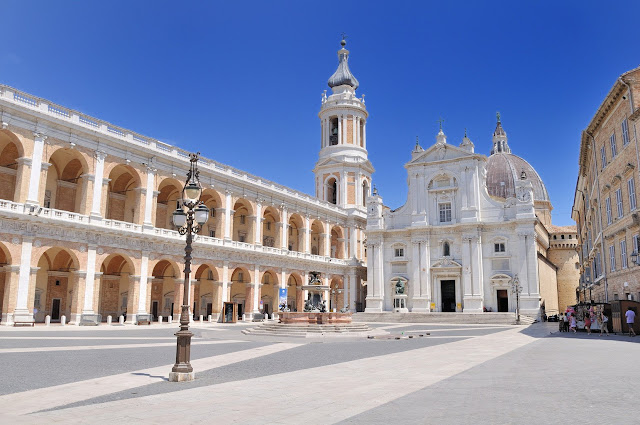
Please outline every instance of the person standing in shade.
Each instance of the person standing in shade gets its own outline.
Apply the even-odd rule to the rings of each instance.
[[[603,310],[600,314],[599,320],[600,332],[600,336],[602,336],[603,331],[606,332],[607,336],[609,336],[608,325],[608,318]]]
[[[629,336],[636,336],[636,334],[633,328],[635,320],[635,313],[630,306],[628,308],[625,314],[626,320],[627,325],[629,329]]]
[[[564,313],[562,317],[563,332],[568,332],[569,330],[569,321],[568,314],[566,313]]]

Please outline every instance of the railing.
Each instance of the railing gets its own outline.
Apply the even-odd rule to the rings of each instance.
[[[0,85],[1,100],[12,102],[21,106],[36,110],[40,113],[46,114],[56,119],[70,122],[75,125],[84,126],[93,131],[97,131],[109,136],[122,140],[128,143],[137,143],[149,150],[156,150],[166,155],[170,155],[180,159],[187,159],[189,152],[165,143],[139,135],[131,131],[101,120],[34,96],[5,85]],[[205,157],[201,157],[200,162],[203,170],[208,170],[247,181],[262,187],[296,199],[315,207],[324,209],[341,216],[347,215],[345,211],[335,205],[315,198],[303,193],[215,161]]]
[[[22,204],[7,200],[0,200],[0,210],[2,210],[23,213],[25,208],[24,204]]]

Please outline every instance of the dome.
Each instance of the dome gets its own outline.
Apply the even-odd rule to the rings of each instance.
[[[523,170],[527,178],[532,184],[535,201],[550,201],[546,188],[540,177],[533,167],[525,160],[511,153],[499,152],[489,156],[486,166],[486,184],[488,192],[491,196],[503,198],[515,197],[515,181],[520,178]]]
[[[342,48],[338,51],[339,63],[338,68],[328,81],[328,85],[332,88],[344,85],[351,86],[354,90],[358,88],[359,82],[351,72],[348,66],[348,61],[349,51],[345,49],[346,42],[343,38],[341,42]]]

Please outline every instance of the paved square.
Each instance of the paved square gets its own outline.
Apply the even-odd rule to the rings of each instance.
[[[634,378],[638,374],[639,338],[558,333],[556,324],[537,324],[527,327],[491,325],[410,324],[375,324],[402,339],[332,338],[291,338],[242,335],[245,325],[195,325],[191,359],[198,379],[187,383],[167,382],[175,351],[175,325],[156,325],[148,327],[118,326],[93,328],[61,327],[38,327],[34,329],[0,328],[0,347],[4,368],[0,393],[1,423],[208,423],[270,424],[319,423],[483,423],[490,424],[551,423],[568,419],[631,423],[633,415],[629,408],[640,393]],[[427,331],[430,336],[416,336]]]

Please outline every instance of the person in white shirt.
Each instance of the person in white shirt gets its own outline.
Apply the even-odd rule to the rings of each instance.
[[[629,330],[629,336],[636,336],[636,334],[633,328],[635,319],[635,313],[630,306],[628,309],[625,314],[626,320],[627,325]]]
[[[603,310],[600,314],[599,320],[598,320],[600,328],[600,336],[602,336],[603,331],[606,332],[606,335],[609,336],[608,325],[608,318]]]

